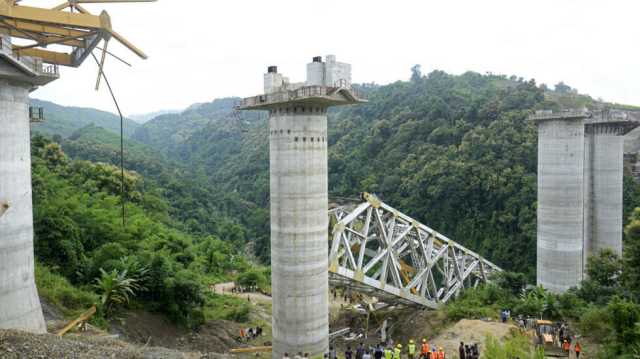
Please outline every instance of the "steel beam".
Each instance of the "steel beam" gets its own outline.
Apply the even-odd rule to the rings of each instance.
[[[331,281],[334,285],[344,285],[379,297],[386,301],[435,308],[459,294],[464,289],[490,280],[492,273],[501,272],[500,268],[473,252],[423,224],[385,204],[369,193],[363,196],[367,201],[355,207],[338,207],[330,211],[333,235],[329,253],[331,265],[329,269]],[[351,247],[359,245],[357,261]],[[434,268],[440,273],[436,277],[433,273]]]

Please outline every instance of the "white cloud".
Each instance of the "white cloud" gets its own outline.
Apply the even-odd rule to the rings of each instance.
[[[246,96],[260,93],[262,85],[262,74],[268,65],[274,64],[294,80],[303,80],[305,65],[313,56],[334,53],[341,60],[352,63],[354,81],[384,83],[408,78],[411,66],[419,62],[425,72],[438,68],[455,74],[467,71],[513,74],[553,85],[561,80],[585,93],[614,102],[640,104],[640,69],[638,65],[640,32],[636,17],[640,10],[640,3],[636,1],[603,2],[598,0],[508,0],[389,1],[331,0],[321,1],[299,0],[160,0],[156,3],[99,6],[85,5],[91,10],[108,9],[114,28],[149,54],[149,61],[139,61],[121,45],[110,45],[111,50],[134,63],[131,69],[110,58],[105,69],[126,114],[147,112],[168,108],[178,108],[224,96]],[[68,105],[91,107],[115,111],[104,86],[98,94],[93,91],[97,68],[90,58],[80,69],[64,69],[61,79],[35,92],[33,96]],[[26,0],[22,4],[43,6],[56,5],[54,0]]]

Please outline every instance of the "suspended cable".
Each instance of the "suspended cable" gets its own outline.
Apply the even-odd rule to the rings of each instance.
[[[111,86],[106,75],[103,70],[102,66],[100,66],[100,62],[92,51],[91,55],[95,61],[98,66],[100,74],[104,79],[111,96],[118,112],[120,119],[120,154],[121,176],[121,192],[122,214],[122,223],[123,229],[126,225],[125,218],[125,203],[126,201],[124,187],[124,183],[125,179],[124,174],[124,137],[123,124],[124,122],[122,113]]]

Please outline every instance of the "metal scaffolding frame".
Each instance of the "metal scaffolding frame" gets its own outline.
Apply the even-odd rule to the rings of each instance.
[[[463,290],[489,280],[494,273],[502,271],[499,267],[427,226],[402,213],[382,202],[374,195],[364,193],[362,198],[366,201],[354,207],[338,207],[330,210],[331,236],[329,259],[329,272],[332,285],[349,287],[377,297],[383,301],[422,306],[435,309],[455,296]]]

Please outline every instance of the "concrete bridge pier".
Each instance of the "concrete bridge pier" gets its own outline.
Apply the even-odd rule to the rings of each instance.
[[[28,95],[32,85],[26,83],[14,82],[0,78],[0,329],[18,329],[36,333],[46,333],[46,328],[35,283],[34,276],[33,225],[31,177],[29,99]]]
[[[617,255],[622,255],[623,193],[623,147],[624,135],[640,124],[640,115],[623,111],[603,110],[595,113],[584,111],[565,111],[558,113],[542,111],[529,118],[538,125],[538,207],[537,250],[537,283],[553,292],[563,292],[572,287],[578,287],[584,278],[588,257],[604,249],[612,249]]]
[[[53,65],[44,65],[40,59],[28,57],[17,58],[12,52],[11,39],[8,35],[0,32],[0,265],[0,329],[17,329],[37,333],[47,332],[34,279],[33,217],[31,171],[29,93],[39,86],[44,85],[59,78],[58,68]]]
[[[276,66],[270,66],[264,76],[264,94],[243,99],[239,109],[246,110],[269,110],[271,231],[271,248],[273,319],[273,341],[272,358],[280,359],[286,351],[292,357],[299,352],[309,353],[311,357],[321,357],[329,348],[328,285],[328,220],[327,107],[354,104],[365,101],[359,99],[351,87],[350,65],[336,61],[334,56],[328,56],[325,63],[321,57],[314,57],[311,63],[307,65],[307,80],[301,83],[291,83],[288,78],[279,73]]]

